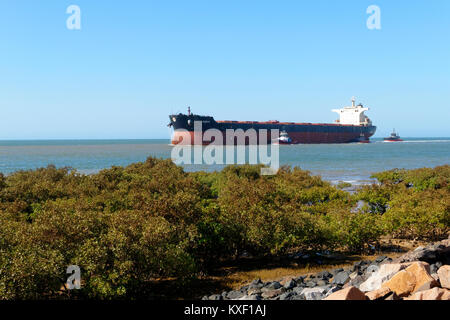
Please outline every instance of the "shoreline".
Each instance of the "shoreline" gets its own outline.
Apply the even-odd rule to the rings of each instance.
[[[439,280],[428,287],[422,284],[420,288],[401,295],[397,289],[382,289],[373,282],[379,277],[377,273],[383,264],[392,264],[392,268],[401,263],[405,264],[399,270],[418,262],[428,268],[419,276],[423,277],[427,276],[433,281],[441,276],[441,284],[447,283],[450,279],[443,279],[444,275],[439,272],[439,268],[448,268],[450,247],[450,236],[448,238],[438,242],[427,242],[405,241],[410,245],[406,247],[400,247],[396,250],[381,250],[369,256],[362,256],[356,261],[350,260],[346,264],[330,263],[322,266],[301,268],[295,273],[288,273],[283,276],[273,277],[267,277],[264,272],[259,271],[253,272],[254,278],[239,285],[234,285],[231,290],[202,296],[201,300],[320,300],[324,299],[329,300],[400,300],[404,299],[417,300],[422,300],[423,292],[440,285]],[[360,298],[336,295],[335,292],[347,290],[351,287],[363,290]],[[450,298],[450,291],[444,287],[440,290]],[[385,281],[395,276],[395,272],[388,277],[382,279]],[[435,300],[441,300],[437,296]],[[415,291],[417,295],[412,295]]]

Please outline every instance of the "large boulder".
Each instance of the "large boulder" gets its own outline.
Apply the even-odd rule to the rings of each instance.
[[[366,300],[367,298],[364,293],[359,290],[358,288],[354,287],[349,287],[335,292],[331,294],[327,297],[322,300]]]
[[[391,279],[382,284],[382,288],[387,288],[396,293],[398,296],[403,297],[407,296],[411,293],[413,293],[418,291],[427,290],[437,286],[436,280],[430,276],[429,271],[430,269],[428,264],[424,262],[413,262],[410,266],[394,275]]]
[[[431,289],[417,292],[412,295],[409,297],[404,298],[404,300],[450,300],[450,290],[436,287]]]
[[[440,267],[438,271],[437,272],[441,286],[442,287],[448,289],[450,289],[450,265],[443,265],[445,266]]]
[[[415,286],[415,278],[413,274],[404,270],[401,270],[396,274],[389,280],[382,284],[382,288],[386,288],[394,292],[399,296],[408,296],[414,290]]]
[[[430,275],[430,267],[428,263],[424,262],[415,262],[404,270],[411,273],[414,275],[416,284],[414,288],[413,293],[418,291],[427,290],[432,288],[438,286],[438,282]]]
[[[381,288],[382,283],[390,279],[394,275],[401,270],[406,268],[409,264],[395,263],[387,263],[381,265],[378,271],[374,272],[370,277],[359,286],[359,290],[366,292],[373,291]]]

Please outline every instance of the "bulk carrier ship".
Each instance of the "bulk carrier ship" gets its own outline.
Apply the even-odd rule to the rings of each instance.
[[[339,119],[332,123],[307,123],[281,122],[274,120],[265,122],[253,121],[216,121],[212,116],[203,116],[192,114],[189,107],[187,114],[169,115],[170,121],[168,126],[173,128],[172,144],[185,144],[189,145],[200,144],[206,145],[215,140],[205,139],[204,134],[207,129],[217,129],[222,133],[223,141],[219,141],[220,144],[227,144],[226,137],[227,129],[236,130],[242,129],[245,133],[248,129],[253,129],[257,132],[262,129],[267,129],[267,134],[266,141],[260,141],[261,137],[258,134],[257,144],[264,143],[270,144],[278,141],[279,137],[271,137],[271,130],[278,129],[285,142],[287,137],[290,144],[312,144],[335,143],[368,142],[370,137],[376,132],[376,126],[373,126],[371,121],[363,112],[370,110],[361,104],[355,105],[355,100],[353,97],[351,106],[347,106],[340,109],[334,109],[331,111],[339,113]],[[199,132],[194,130],[195,124],[201,124],[201,131]],[[241,144],[238,139],[234,139],[234,144]],[[245,139],[245,144],[252,144],[249,139]]]

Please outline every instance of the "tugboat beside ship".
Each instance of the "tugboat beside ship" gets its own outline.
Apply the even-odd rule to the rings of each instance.
[[[289,135],[286,131],[282,131],[280,134],[280,136],[277,140],[276,143],[281,144],[292,144],[292,140],[289,136]]]
[[[246,131],[253,128],[257,133],[261,130],[267,130],[267,141],[259,141],[260,136],[258,135],[257,143],[302,144],[343,143],[361,142],[365,143],[370,142],[369,138],[375,133],[376,128],[368,117],[363,112],[370,110],[361,104],[355,105],[355,100],[353,97],[351,106],[347,106],[340,109],[334,109],[331,111],[339,113],[339,119],[332,123],[309,123],[281,122],[274,120],[265,122],[255,121],[219,121],[210,116],[203,116],[192,114],[189,107],[187,114],[178,114],[169,116],[170,122],[168,126],[174,129],[172,140],[172,144],[196,144],[200,143],[206,145],[213,141],[204,138],[204,133],[209,129],[214,129],[219,130],[224,138],[223,145],[227,142],[225,137],[227,129]],[[201,124],[201,132],[194,131],[194,124]],[[279,130],[279,135],[272,137],[270,131],[275,129]],[[236,138],[233,144],[242,144]],[[245,144],[250,144],[249,139],[245,139]]]
[[[390,136],[391,137],[388,137],[384,138],[384,141],[387,142],[398,142],[403,141],[400,137],[395,131],[395,129],[393,129],[393,131]]]

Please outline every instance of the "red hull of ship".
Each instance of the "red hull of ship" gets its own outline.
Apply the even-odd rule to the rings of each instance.
[[[360,133],[350,132],[335,132],[337,133],[329,132],[289,132],[289,136],[292,141],[290,144],[325,144],[340,143],[357,142],[360,138]],[[203,141],[203,134],[198,133],[196,138],[193,131],[188,132],[184,131],[175,131],[172,140],[172,144],[195,145],[208,145],[212,142],[208,140]],[[247,145],[252,144],[269,144],[278,137],[270,138],[270,130],[267,134],[267,139],[264,141],[259,141],[259,137],[255,143],[246,138],[244,144],[236,138],[228,143],[227,144],[225,132],[222,132],[223,140],[217,144],[224,144],[233,145],[243,144]],[[370,135],[364,136],[367,140],[359,142],[369,142]]]

